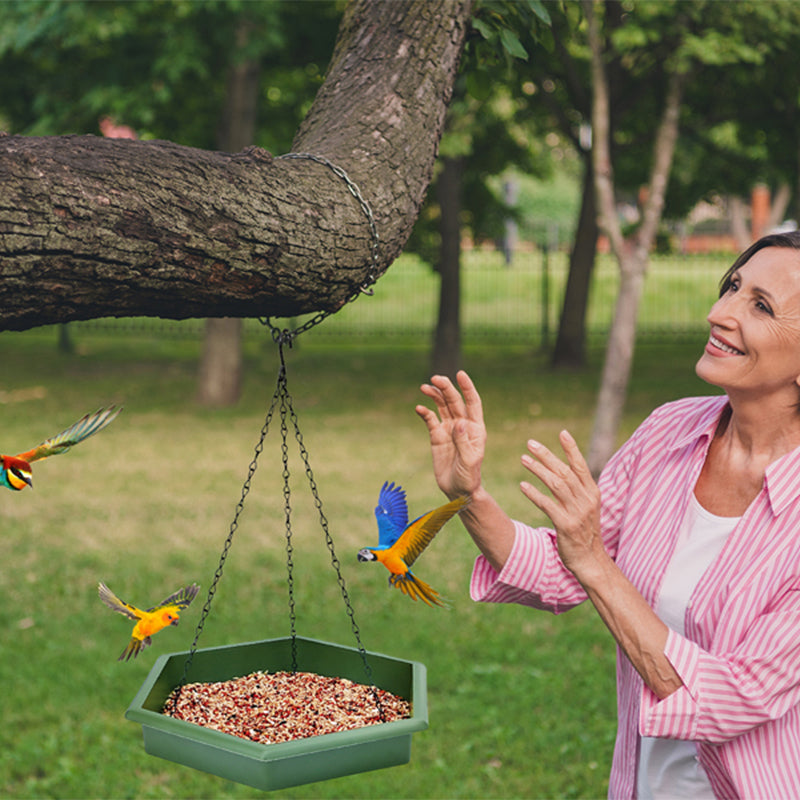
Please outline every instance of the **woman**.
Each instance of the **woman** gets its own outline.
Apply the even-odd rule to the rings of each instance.
[[[710,336],[695,371],[702,379],[724,390],[724,395],[683,399],[656,409],[611,460],[596,484],[573,438],[564,430],[559,437],[565,460],[532,439],[521,463],[551,494],[523,481],[521,491],[552,520],[554,529],[534,529],[510,519],[482,486],[481,469],[486,437],[480,397],[466,373],[456,376],[461,393],[447,378],[436,376],[421,391],[435,403],[438,413],[420,405],[416,409],[429,429],[436,480],[448,498],[467,493],[472,501],[460,516],[481,552],[472,575],[471,597],[484,602],[515,602],[559,613],[589,598],[618,643],[618,731],[610,780],[609,797],[724,797],[779,798],[800,797],[800,232],[763,237],[740,256],[722,280],[720,297],[709,312]]]

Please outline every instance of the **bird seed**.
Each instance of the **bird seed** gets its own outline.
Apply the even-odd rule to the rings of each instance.
[[[411,709],[408,701],[384,690],[359,684],[344,678],[327,677],[307,672],[282,672],[270,673],[258,671],[242,677],[220,682],[187,684],[174,690],[167,699],[162,714],[263,744],[271,744],[362,727],[411,717]]]

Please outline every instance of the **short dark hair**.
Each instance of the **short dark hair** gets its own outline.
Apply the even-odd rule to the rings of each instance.
[[[770,234],[759,239],[742,252],[721,279],[719,293],[721,297],[729,289],[733,274],[748,261],[757,252],[763,249],[771,247],[800,250],[800,229],[791,232]]]

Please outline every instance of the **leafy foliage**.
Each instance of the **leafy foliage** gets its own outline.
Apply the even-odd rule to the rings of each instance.
[[[273,151],[285,151],[320,82],[335,39],[339,13],[336,3],[320,0],[307,3],[251,3],[240,0],[172,1],[142,0],[126,3],[80,0],[57,4],[44,0],[12,0],[3,5],[4,22],[0,36],[0,117],[13,132],[34,135],[97,132],[98,118],[109,115],[135,128],[142,138],[161,138],[212,150],[224,98],[226,74],[231,65],[242,59],[258,59],[262,71],[258,144]],[[253,30],[246,46],[238,49],[234,32],[244,17]]]

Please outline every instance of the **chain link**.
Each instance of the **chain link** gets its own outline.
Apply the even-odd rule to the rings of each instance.
[[[371,265],[366,280],[362,282],[352,294],[346,298],[343,305],[352,302],[362,294],[370,296],[374,295],[373,284],[377,281],[379,264],[379,235],[372,210],[358,187],[343,169],[322,156],[309,153],[292,152],[278,157],[274,160],[286,159],[309,160],[324,165],[345,182],[348,189],[359,204],[368,222],[371,238]],[[292,339],[319,324],[334,312],[329,309],[318,313],[294,330],[282,329],[273,325],[269,317],[260,318],[261,322],[270,329],[274,341],[288,340],[290,344]]]

